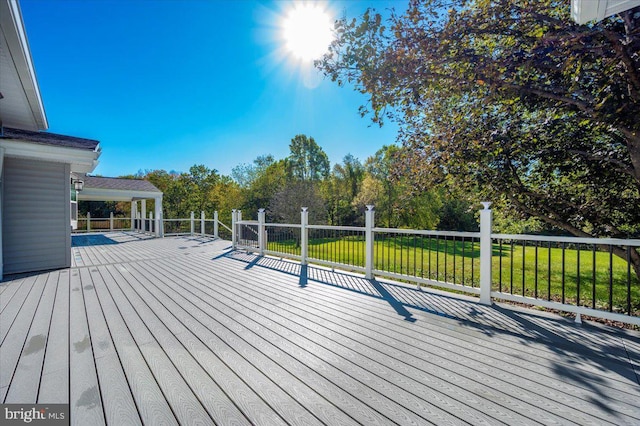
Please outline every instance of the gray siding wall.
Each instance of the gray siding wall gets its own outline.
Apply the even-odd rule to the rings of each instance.
[[[69,267],[71,262],[70,246],[71,242],[70,227],[70,193],[69,189],[70,171],[68,164],[57,163],[11,158],[5,158],[4,167],[3,198],[3,237],[4,275],[8,274]]]

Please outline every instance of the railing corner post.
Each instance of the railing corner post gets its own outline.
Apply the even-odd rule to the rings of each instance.
[[[489,208],[492,202],[482,202],[483,208],[480,212],[480,304],[491,305],[492,267],[492,210]]]
[[[365,278],[369,279],[373,279],[374,259],[374,234],[373,230],[374,226],[374,221],[375,213],[373,205],[366,205],[365,218]]]
[[[232,232],[232,247],[235,251],[237,244],[237,236],[236,238],[237,230],[236,232],[237,226],[237,213],[236,209],[232,209],[232,228],[231,226]]]
[[[201,232],[200,232],[203,237],[205,234],[205,211],[201,211],[200,224]]]
[[[110,213],[110,231],[113,231],[114,229],[114,216],[112,210]]]
[[[87,232],[90,232],[90,221],[91,217],[90,212],[87,212]]]
[[[308,249],[308,207],[302,207],[301,210],[301,265],[307,265]]]
[[[264,255],[266,240],[265,213],[265,209],[261,207],[258,211],[258,235],[259,255],[262,256]]]
[[[214,219],[213,217],[214,223],[214,238],[219,238],[219,234],[218,217],[218,210],[214,211]]]
[[[191,211],[190,214],[190,235],[193,236],[195,232],[195,215],[193,211]]]

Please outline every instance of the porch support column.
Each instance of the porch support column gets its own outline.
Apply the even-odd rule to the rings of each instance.
[[[144,200],[141,200],[141,228],[142,232],[146,232],[146,218],[147,214],[146,211],[146,199],[142,199]]]
[[[155,209],[156,231],[156,236],[159,237],[163,237],[163,232],[164,224],[163,226],[162,207],[162,196],[155,198]]]
[[[132,199],[131,204],[131,231],[134,231],[135,229],[135,224],[137,208],[137,201],[133,201]]]

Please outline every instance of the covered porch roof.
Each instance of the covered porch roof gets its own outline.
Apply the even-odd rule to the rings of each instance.
[[[78,193],[78,201],[131,201],[151,199],[162,199],[163,193],[149,181],[137,179],[130,179],[106,177],[100,177],[81,175],[75,177],[84,181],[84,189]]]

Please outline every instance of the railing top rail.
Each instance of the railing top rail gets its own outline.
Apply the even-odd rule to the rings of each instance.
[[[386,233],[409,234],[427,235],[434,236],[449,236],[454,237],[477,238],[481,237],[479,232],[469,232],[447,231],[423,230],[404,229],[394,228],[382,228],[374,227],[372,231],[380,233],[388,232]]]
[[[274,223],[265,223],[265,226],[268,227],[274,227],[293,228],[301,228],[301,224],[292,224]]]
[[[255,225],[260,223],[256,220],[242,220],[240,221],[236,221],[236,224]]]
[[[312,229],[323,229],[330,230],[351,231],[356,231],[363,232],[365,231],[365,227],[348,226],[341,226],[321,225],[307,225],[307,228]]]
[[[584,244],[604,245],[625,246],[640,247],[640,239],[599,238],[572,237],[566,236],[549,236],[539,235],[517,234],[490,234],[493,239],[528,241],[555,242],[563,243]]]

